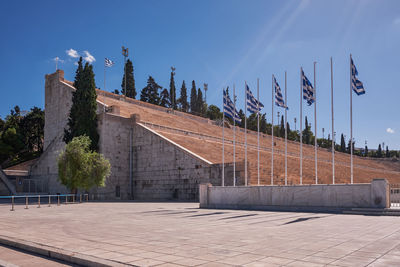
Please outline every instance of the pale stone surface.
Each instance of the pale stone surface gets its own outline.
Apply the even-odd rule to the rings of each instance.
[[[37,255],[30,253],[26,253],[22,251],[7,247],[1,246],[0,244],[0,266],[11,267],[29,267],[33,266],[42,267],[57,267],[76,266],[71,264],[63,262],[50,259]]]
[[[202,189],[201,197],[207,200],[200,199],[200,206],[206,208],[244,208],[261,209],[265,207],[313,207],[346,208],[389,208],[388,194],[389,186],[385,179],[378,179],[369,184],[351,184],[329,185],[309,185],[275,186],[226,187],[216,186],[208,186],[208,190]]]
[[[90,191],[99,199],[127,199],[150,200],[169,200],[173,199],[186,200],[198,200],[198,184],[205,183],[221,184],[221,164],[213,164],[203,159],[197,155],[178,146],[158,133],[139,124],[141,118],[136,114],[131,114],[130,118],[120,116],[120,110],[118,106],[108,106],[98,100],[97,104],[99,141],[99,150],[111,163],[111,176],[107,179],[105,187]],[[42,179],[46,184],[48,181],[49,194],[68,193],[66,188],[57,181],[58,171],[56,162],[59,154],[65,147],[63,140],[64,130],[67,126],[69,112],[72,105],[72,94],[75,89],[70,83],[64,80],[64,73],[61,69],[54,74],[46,75],[45,84],[45,116],[44,139],[44,152],[36,163],[31,167],[30,178]],[[226,164],[225,169],[226,176],[232,173],[233,164]],[[240,174],[243,164],[237,163],[237,170]],[[225,184],[230,185],[232,181],[227,180]]]
[[[199,209],[196,203],[89,203],[75,205],[67,205],[26,209],[22,206],[16,206],[16,211],[10,213],[9,206],[0,205],[0,236],[29,241],[62,249],[70,253],[77,252],[81,254],[139,266],[367,266],[396,266],[400,261],[400,225],[398,217],[389,217],[302,213]]]

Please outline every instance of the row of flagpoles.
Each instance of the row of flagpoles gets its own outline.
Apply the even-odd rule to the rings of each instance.
[[[316,87],[316,62],[314,62],[314,86],[305,75],[303,69],[300,67],[300,164],[299,183],[303,185],[303,155],[302,124],[303,100],[306,100],[308,106],[314,105],[314,122],[315,136],[314,143],[315,165],[315,184],[318,184],[317,126]],[[285,109],[285,185],[288,185],[287,156],[287,112],[288,108],[287,101],[287,74],[285,71],[285,97],[283,98],[282,91],[274,75],[272,75],[272,108],[271,123],[272,127],[271,136],[271,180],[270,184],[274,185],[274,105]],[[251,114],[256,114],[257,118],[257,185],[260,185],[260,147],[259,130],[260,126],[259,119],[260,112],[264,106],[259,100],[259,79],[257,79],[257,97],[256,99],[245,81],[245,181],[245,185],[248,186],[247,153],[247,111]],[[223,90],[223,123],[222,134],[223,138],[222,155],[222,186],[225,186],[225,164],[224,152],[225,135],[224,137],[225,115],[233,120],[233,142],[234,146],[233,157],[233,187],[236,183],[236,123],[241,123],[241,119],[236,108],[236,104],[235,85],[233,87],[233,102],[229,96],[227,90]],[[350,180],[353,185],[353,143],[352,110],[352,90],[358,95],[364,94],[365,90],[362,83],[358,78],[358,72],[355,66],[351,54],[350,56],[350,145],[351,157],[350,155],[351,175]],[[331,72],[331,109],[332,131],[332,184],[335,184],[335,146],[334,123],[333,92],[333,64],[330,58]]]

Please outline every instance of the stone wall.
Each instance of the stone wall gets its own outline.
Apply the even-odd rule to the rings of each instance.
[[[92,190],[92,193],[95,193],[97,198],[102,199],[132,199],[131,192],[131,184],[129,162],[130,158],[131,134],[133,131],[135,120],[134,118],[125,118],[121,117],[116,114],[103,113],[98,115],[98,128],[100,137],[99,144],[100,153],[101,153],[110,161],[111,167],[111,175],[106,181],[106,185],[105,187]]]
[[[133,164],[134,198],[142,200],[172,200],[176,199],[183,200],[198,200],[198,187],[200,183],[206,183],[221,184],[220,178],[221,170],[220,165],[214,165],[184,149],[148,128],[138,124],[134,126],[133,155]]]
[[[66,193],[68,192],[67,188],[59,183],[57,179],[58,176],[57,159],[59,152],[63,150],[65,146],[63,140],[64,128],[66,127],[68,120],[68,116],[72,103],[72,93],[74,89],[73,87],[64,81],[64,73],[61,69],[56,72],[45,76],[45,115],[44,138],[44,152],[36,163],[31,166],[30,174],[30,178],[47,180],[48,182],[49,193],[53,194],[58,193]]]
[[[119,106],[108,106],[98,101],[98,129],[100,137],[99,144],[99,150],[111,163],[111,176],[107,179],[105,187],[92,189],[91,193],[98,199],[119,200],[137,199],[142,200],[198,200],[198,187],[200,183],[211,183],[217,185],[221,185],[221,178],[222,166],[218,164],[213,164],[178,145],[140,123],[139,115],[132,114],[131,118],[125,118],[119,115]],[[64,81],[64,72],[60,70],[45,77],[45,125],[44,152],[36,163],[31,167],[30,178],[48,181],[49,194],[68,193],[67,188],[58,182],[57,156],[65,147],[63,140],[64,130],[67,126],[69,112],[72,104],[72,94],[75,89],[70,82]],[[244,163],[238,163],[236,171],[238,184],[243,184]],[[226,164],[225,168],[226,184],[232,183],[233,165]]]
[[[281,186],[252,186],[246,187],[242,186],[234,187],[229,187],[213,186],[205,184],[200,186],[200,207],[207,208],[259,209],[263,210],[292,208],[298,210],[306,210],[319,209],[324,210],[335,209],[358,208],[390,208],[390,203],[389,186],[386,179],[374,179],[371,184],[349,184],[327,185],[303,185]]]
[[[8,178],[1,168],[0,169],[0,195],[12,195],[16,193],[15,188],[15,187],[12,183]]]
[[[0,180],[0,196],[3,196],[10,195],[10,191],[8,189],[1,179]]]

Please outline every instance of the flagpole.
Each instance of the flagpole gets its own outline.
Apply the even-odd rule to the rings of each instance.
[[[106,91],[106,65],[104,61],[104,91]]]
[[[287,177],[287,106],[288,108],[287,100],[287,73],[285,70],[285,108],[284,106],[285,110],[285,184],[286,186],[288,182]]]
[[[272,75],[272,113],[271,118],[272,116],[271,125],[271,185],[275,184],[274,183],[273,179],[274,171],[274,75]]]
[[[247,179],[247,84],[245,81],[245,186],[249,185],[248,184]]]
[[[260,184],[260,163],[259,142],[259,78],[257,78],[257,145],[257,169],[258,187]]]
[[[353,184],[353,131],[352,114],[352,78],[351,59],[352,57],[350,53],[350,55],[350,93],[350,142],[351,160],[351,184]]]
[[[222,124],[223,122],[222,137],[222,145],[223,143],[222,150],[222,186],[225,186],[224,179],[224,132],[225,116],[225,105],[224,103],[225,99],[225,95],[223,95],[223,120]]]
[[[233,186],[236,186],[236,162],[235,158],[236,152],[236,128],[235,124],[236,118],[236,101],[235,88],[235,84],[233,84],[233,92],[234,110],[234,117],[233,121],[234,127],[233,125],[234,135],[234,144],[233,161]]]
[[[301,67],[300,74],[300,184],[302,184],[302,177],[303,173],[302,166],[302,144],[303,146],[302,137],[302,101],[303,103],[302,98],[303,93],[302,90],[302,69]]]
[[[314,116],[315,122],[314,120],[315,134],[315,138],[314,142],[315,148],[315,184],[318,184],[318,163],[317,158],[318,160],[317,153],[317,105],[316,88],[317,90],[316,83],[316,63],[318,62],[314,62]]]
[[[330,60],[331,66],[331,107],[332,125],[332,184],[335,184],[335,145],[334,126],[334,110],[333,91],[333,69],[332,56]]]

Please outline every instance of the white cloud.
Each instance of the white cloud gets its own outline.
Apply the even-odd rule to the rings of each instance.
[[[96,59],[87,51],[83,51],[83,52],[85,55],[84,60],[90,63],[91,65],[91,63],[96,61]]]
[[[67,55],[73,58],[78,58],[79,56],[78,52],[75,50],[71,48],[72,49],[66,50]]]
[[[77,66],[79,65],[78,62],[74,62],[74,65]]]
[[[386,131],[387,133],[394,134],[395,133],[394,129],[390,128],[387,128]]]

